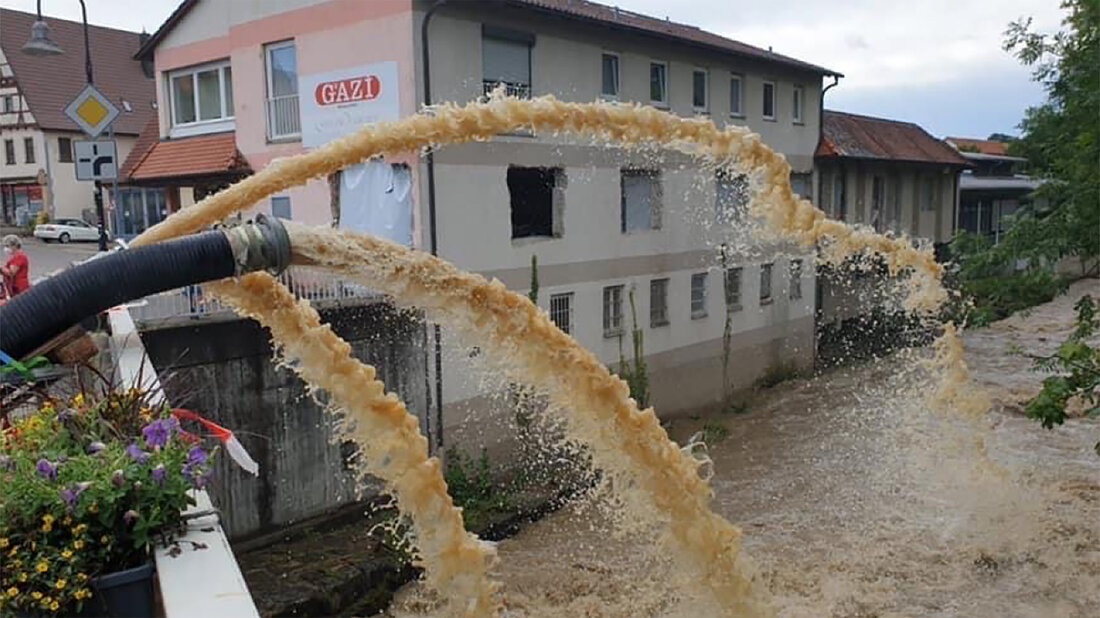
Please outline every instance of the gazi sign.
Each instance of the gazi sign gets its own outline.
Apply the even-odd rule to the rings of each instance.
[[[381,89],[381,81],[375,74],[341,80],[324,82],[317,85],[314,91],[314,98],[317,105],[324,106],[373,100],[377,98]]]
[[[400,117],[398,66],[396,62],[388,61],[368,65],[353,67],[309,75],[301,75],[299,81],[299,92],[313,94],[303,96],[301,102],[301,124],[303,147],[316,147],[344,136],[369,123],[396,120]]]

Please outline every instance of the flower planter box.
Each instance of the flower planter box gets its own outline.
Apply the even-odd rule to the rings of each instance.
[[[140,566],[94,578],[92,584],[96,594],[85,606],[80,616],[84,618],[147,618],[157,614],[154,587],[155,568],[151,561]]]

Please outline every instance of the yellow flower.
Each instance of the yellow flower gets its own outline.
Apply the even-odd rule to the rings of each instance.
[[[84,404],[84,398],[83,393],[79,393],[72,398],[72,405],[76,406],[80,406]]]
[[[82,540],[76,540],[73,545],[76,550],[80,550],[82,549],[84,545],[84,541]]]
[[[31,593],[31,596],[36,600],[40,600],[43,596],[41,592],[35,591]]]
[[[76,526],[73,530],[73,534],[78,535],[82,534],[87,528],[87,524],[81,523]]]
[[[8,596],[12,598],[16,597],[19,593],[19,591],[17,587],[13,586],[6,591]]]
[[[0,548],[5,548],[9,546],[9,539],[5,537],[0,537]]]
[[[27,573],[23,572],[19,572],[18,580],[21,584],[26,582],[28,578]]]
[[[87,509],[89,513],[95,514],[99,512],[99,509],[98,504],[94,503]]]
[[[69,550],[64,550],[62,553],[62,557],[66,559],[71,559],[73,555],[73,552]]]
[[[101,536],[100,541],[101,544],[108,544],[109,540],[108,536],[104,535],[105,536]]]
[[[36,566],[37,572],[42,573],[46,572],[49,568],[48,561],[42,559]]]
[[[53,601],[49,606],[50,610],[54,612],[58,611],[59,607],[59,603],[57,601]]]
[[[87,580],[88,578],[87,574],[83,573],[78,573],[77,576],[78,581],[83,582]]]
[[[46,523],[42,525],[41,530],[43,532],[48,532],[52,531],[52,524],[48,523]]]
[[[65,579],[58,579],[55,584],[55,588],[59,590],[61,590],[65,588],[67,584],[67,580]]]
[[[53,515],[49,514],[45,514],[42,518],[44,524],[51,524],[55,521],[55,517]]]
[[[13,547],[10,551],[8,555],[11,557],[13,557],[15,556],[17,552],[17,548],[15,547]]]
[[[62,524],[66,526],[70,526],[72,522],[71,517],[67,516],[66,516],[62,522]]]

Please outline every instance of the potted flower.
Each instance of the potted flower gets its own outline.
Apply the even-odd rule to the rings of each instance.
[[[0,615],[150,616],[154,614],[151,546],[168,539],[182,528],[182,511],[194,501],[190,491],[203,486],[210,476],[210,457],[195,437],[183,431],[167,407],[146,405],[146,393],[132,389],[120,392],[109,391],[91,401],[83,393],[68,401],[47,403],[3,431],[0,441]]]

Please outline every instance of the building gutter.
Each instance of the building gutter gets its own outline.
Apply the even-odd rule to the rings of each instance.
[[[434,342],[435,388],[435,413],[436,419],[435,446],[437,450],[443,448],[444,438],[442,399],[442,356],[441,327],[437,322],[433,327]],[[429,26],[434,13],[446,4],[448,0],[437,0],[426,12],[421,25],[421,40],[423,87],[423,103],[426,108],[432,104],[430,66]],[[429,225],[430,250],[432,255],[438,255],[438,241],[433,149],[429,148],[425,156]],[[430,423],[426,423],[429,435],[429,444],[431,444]],[[431,389],[427,389],[430,401]],[[430,415],[430,411],[426,411],[426,415]]]
[[[819,138],[815,150],[815,157],[823,142],[824,124],[824,101],[826,93],[831,89],[839,84],[840,75],[833,75],[833,82],[827,86],[822,90],[819,102]]]

